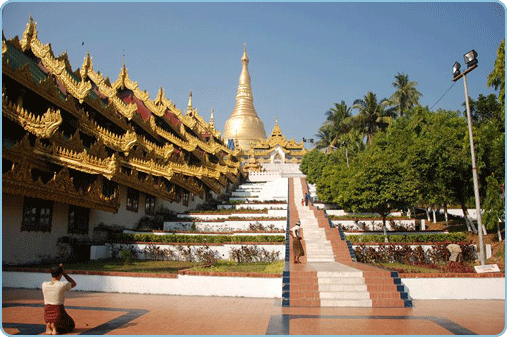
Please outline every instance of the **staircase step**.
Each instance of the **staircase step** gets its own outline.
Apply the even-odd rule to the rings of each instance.
[[[368,292],[366,291],[359,292],[357,291],[322,291],[321,290],[320,295],[321,300],[324,299],[333,299],[342,300],[346,299],[353,300],[369,300],[370,296]]]
[[[325,299],[321,299],[320,301],[321,307],[372,307],[372,301],[370,300],[347,300]]]
[[[366,284],[336,284],[328,283],[320,284],[319,282],[319,290],[322,292],[329,292],[334,291],[339,292],[343,291],[350,292],[366,292],[367,288]],[[323,298],[322,295],[321,298]]]
[[[319,286],[328,284],[335,285],[364,285],[366,284],[364,279],[363,278],[355,277],[345,277],[343,278],[319,278],[318,281]]]

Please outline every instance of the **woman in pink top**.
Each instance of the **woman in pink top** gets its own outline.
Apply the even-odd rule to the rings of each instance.
[[[51,281],[42,283],[42,288],[45,306],[44,313],[44,319],[46,323],[46,334],[50,334],[55,335],[59,333],[66,333],[72,331],[75,326],[75,321],[66,313],[64,306],[64,293],[72,288],[76,287],[76,282],[64,271],[62,264],[51,269]],[[67,282],[60,281],[63,275]]]

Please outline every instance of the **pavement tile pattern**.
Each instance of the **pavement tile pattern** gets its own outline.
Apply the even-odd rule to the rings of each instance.
[[[76,329],[70,334],[77,335],[454,335],[500,335],[505,329],[505,301],[491,300],[416,300],[412,308],[321,308],[281,307],[281,299],[266,299],[128,294],[73,291],[69,292],[66,301],[66,309],[76,322]],[[43,307],[42,293],[40,289],[24,289],[2,288],[2,329],[6,335],[33,335],[44,334]]]

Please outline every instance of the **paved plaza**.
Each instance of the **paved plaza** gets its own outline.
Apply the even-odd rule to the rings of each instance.
[[[103,293],[72,291],[67,294],[66,309],[76,322],[76,330],[71,334],[96,335],[263,335],[269,334],[286,335],[437,335],[460,334],[498,335],[503,332],[505,323],[505,300],[416,300],[412,308],[287,308],[280,305],[281,299],[264,299],[221,297],[204,297]],[[43,318],[43,299],[41,290],[4,288],[2,294],[2,321],[4,333],[26,335],[43,334],[45,330]]]

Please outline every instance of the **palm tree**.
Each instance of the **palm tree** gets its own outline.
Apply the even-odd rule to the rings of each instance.
[[[340,104],[334,103],[334,107],[327,111],[326,114],[327,117],[326,122],[329,125],[331,141],[329,145],[334,145],[339,142],[340,138],[344,135],[350,131],[350,126],[351,108],[342,100]]]
[[[368,92],[363,99],[358,99],[354,101],[353,109],[354,108],[359,110],[358,115],[355,116],[354,123],[355,128],[361,132],[366,137],[368,145],[369,143],[370,145],[373,135],[380,130],[384,130],[395,116],[394,108],[389,107],[389,101],[385,98],[378,102],[375,94],[371,92]]]
[[[407,110],[419,104],[419,99],[422,95],[415,87],[419,84],[414,81],[409,81],[408,75],[402,73],[398,73],[395,77],[395,81],[392,83],[393,87],[397,89],[389,99],[391,105],[395,106],[399,116],[401,117]]]
[[[333,139],[332,132],[332,130],[329,123],[327,121],[318,129],[318,133],[315,136],[319,139],[316,143],[316,147],[317,149],[321,149],[329,147]]]

